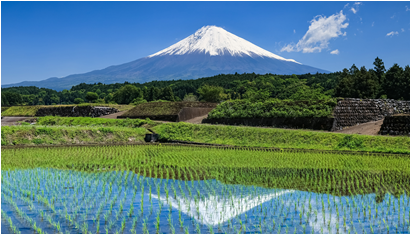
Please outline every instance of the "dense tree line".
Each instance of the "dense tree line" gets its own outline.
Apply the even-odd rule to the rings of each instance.
[[[334,97],[369,98],[385,98],[409,100],[410,70],[409,66],[402,68],[395,63],[387,72],[382,61],[377,57],[374,62],[374,68],[369,70],[364,67],[358,68],[354,65],[349,69],[345,69],[341,72],[325,74],[282,75],[269,74],[261,75],[253,73],[236,74],[224,74],[192,80],[153,81],[142,84],[125,82],[126,83],[105,84],[101,83],[89,84],[82,83],[74,86],[69,90],[57,91],[51,89],[32,87],[14,87],[2,89],[2,105],[35,105],[68,104],[88,102],[129,104],[156,101],[179,101],[184,100],[191,101],[202,100],[215,102],[228,99],[248,99],[252,101],[266,100],[270,98],[302,100],[319,99]]]
[[[410,68],[407,64],[403,69],[398,64],[394,64],[387,72],[381,59],[377,57],[374,62],[374,69],[367,70],[364,66],[359,69],[354,65],[349,69],[344,69],[339,77],[335,90],[335,95],[338,97],[367,98],[386,98],[404,100],[410,100]]]

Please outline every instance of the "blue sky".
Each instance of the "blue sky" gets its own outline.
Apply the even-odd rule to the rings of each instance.
[[[358,67],[365,66],[369,69],[377,56],[383,60],[387,69],[397,62],[402,67],[410,64],[410,2],[403,2],[240,2],[6,2],[2,1],[1,6],[1,84],[42,80],[52,77],[63,77],[68,75],[82,73],[132,61],[157,52],[183,39],[205,25],[216,25],[265,49],[283,57],[294,59],[300,63],[331,71],[340,71],[354,64]]]

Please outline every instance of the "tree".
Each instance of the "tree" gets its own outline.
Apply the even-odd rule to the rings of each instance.
[[[374,62],[373,64],[374,66],[374,70],[379,80],[378,81],[381,85],[383,82],[383,81],[386,69],[385,68],[383,61],[379,58],[377,57]]]
[[[243,97],[251,101],[251,102],[255,102],[267,100],[270,96],[270,92],[267,90],[260,90],[256,91],[251,89],[247,91],[246,91]]]
[[[344,68],[338,80],[338,82],[335,89],[335,95],[338,97],[345,97],[343,98],[353,97],[353,91],[354,81],[349,73],[348,69]]]
[[[171,87],[169,86],[168,86],[163,89],[162,90],[160,97],[160,99],[164,100],[175,101],[174,94]]]
[[[11,92],[2,92],[2,106],[3,104],[3,96],[5,99],[4,103],[8,103],[8,105],[18,105],[22,104],[23,100],[21,95],[19,93]],[[4,96],[3,95],[4,93]]]
[[[385,76],[385,80],[383,84],[383,90],[384,94],[386,94],[389,99],[405,99],[409,100],[410,94],[409,95],[410,83],[409,66],[405,66],[405,71],[397,64],[396,63],[386,72]]]
[[[106,103],[108,103],[112,101],[113,99],[113,95],[111,94],[107,94],[109,95],[106,95],[104,99]]]
[[[379,92],[380,84],[379,86],[378,78],[375,71],[371,70],[367,71],[367,69],[363,66],[360,70],[354,65],[349,69],[351,70],[344,69],[340,76],[340,77],[335,89],[335,94],[337,97],[352,98],[375,98]]]
[[[5,92],[2,92],[1,95],[1,106],[8,106],[9,104],[9,103],[6,96]]]
[[[74,101],[75,104],[79,104],[84,103],[84,100],[80,98],[75,98]]]
[[[148,93],[148,97],[147,101],[154,101],[159,99],[161,94],[161,90],[157,87],[151,87]]]
[[[131,85],[126,85],[122,87],[114,93],[113,98],[114,101],[119,104],[129,104],[136,98],[143,98],[143,94],[140,88],[135,87],[137,86]]]
[[[353,76],[354,82],[354,88],[353,86],[354,91],[353,98],[368,98],[372,99],[376,97],[379,90],[379,84],[378,80],[379,80],[375,72],[372,70],[367,71],[367,70],[364,66],[360,68],[360,72]]]
[[[183,101],[192,102],[198,101],[198,97],[192,93],[188,93],[190,94],[186,94],[184,97]]]
[[[85,97],[88,101],[92,102],[98,99],[99,98],[97,93],[93,92],[87,92],[86,96]]]
[[[410,67],[408,64],[404,69],[403,83],[405,83],[405,85],[402,89],[402,96],[404,99],[405,100],[410,100]]]
[[[206,84],[205,84],[196,91],[200,94],[200,99],[209,102],[218,102],[224,100],[228,98],[228,95],[224,93],[224,88],[217,86],[210,86]]]
[[[353,64],[350,69],[349,72],[350,70],[350,75],[354,75],[358,73],[359,71],[359,69],[354,65],[356,64]]]

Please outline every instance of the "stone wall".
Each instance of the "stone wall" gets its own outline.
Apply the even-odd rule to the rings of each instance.
[[[261,126],[282,128],[303,129],[321,130],[325,130],[329,131],[332,127],[334,122],[334,118],[308,118],[299,117],[295,118],[232,118],[210,119],[203,119],[202,123],[217,124],[233,125],[256,126]]]
[[[379,134],[384,135],[410,135],[410,115],[395,115],[393,116],[389,116],[385,117],[383,124],[381,127]]]
[[[35,116],[52,116],[73,117],[98,117],[118,112],[118,110],[114,108],[106,107],[81,106],[62,106],[60,107],[47,107],[41,108],[37,111]]]
[[[339,100],[334,110],[333,114],[334,118],[334,123],[331,131],[340,130],[346,127],[353,126],[357,125],[357,124],[380,120],[385,117],[390,116],[396,114],[409,114],[410,110],[410,101],[401,101],[389,99],[365,99],[348,98]]]
[[[117,116],[117,119],[124,119],[128,118],[133,119],[144,119],[148,118],[151,120],[167,121],[172,122],[178,122],[178,115],[145,115],[143,116]]]
[[[197,117],[203,116],[207,114],[212,110],[215,108],[211,108],[193,107],[185,107],[183,108],[182,108],[178,115],[178,121],[186,121],[194,118]]]

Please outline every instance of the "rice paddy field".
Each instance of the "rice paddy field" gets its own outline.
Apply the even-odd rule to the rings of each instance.
[[[410,155],[390,154],[345,153],[258,150],[243,148],[193,147],[173,145],[123,145],[119,146],[92,146],[33,148],[2,148],[1,166],[1,233],[8,233],[228,233],[305,233],[309,234],[328,233],[410,233]]]

